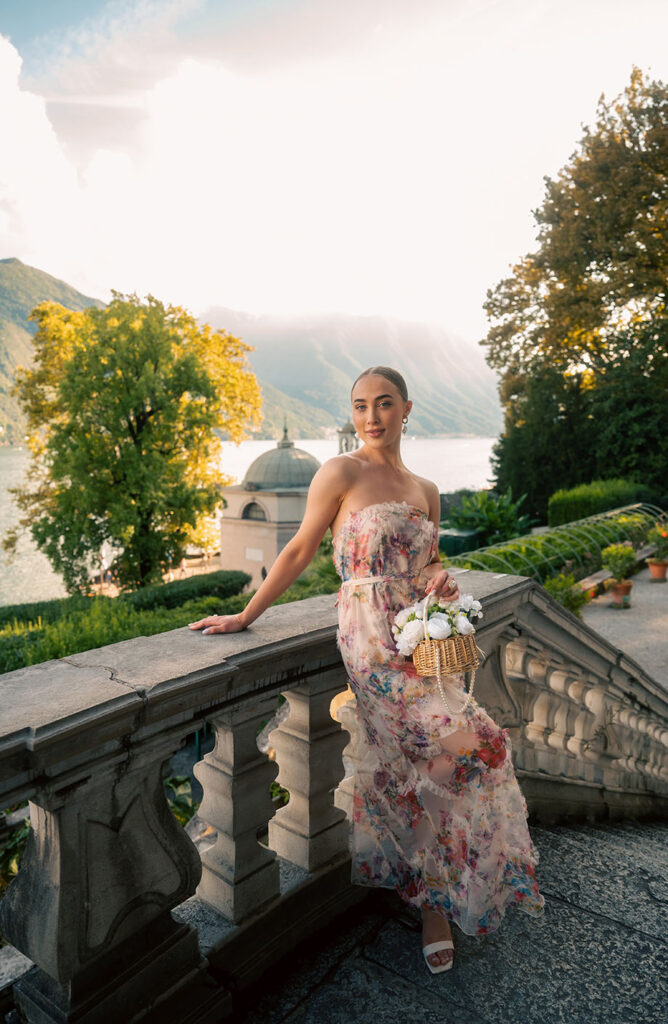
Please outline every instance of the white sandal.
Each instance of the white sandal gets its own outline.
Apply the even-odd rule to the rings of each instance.
[[[454,949],[454,943],[450,940],[440,940],[423,946],[423,953],[427,966],[432,974],[443,972],[452,968],[454,961],[454,956],[445,964],[440,963],[436,966],[432,965],[428,959],[428,955],[447,949]]]

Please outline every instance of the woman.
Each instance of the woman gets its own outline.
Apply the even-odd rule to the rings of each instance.
[[[429,593],[452,601],[460,597],[456,579],[442,567],[438,553],[439,495],[437,485],[408,471],[401,458],[400,441],[412,408],[403,377],[390,367],[376,366],[361,373],[351,391],[353,423],[363,443],[358,451],[329,459],[312,478],[302,525],[278,557],[264,581],[241,614],[206,618],[190,626],[209,634],[239,631],[248,627],[299,576],[312,559],[326,530],[331,527],[335,565],[343,581],[338,597],[339,625],[337,640],[355,697],[359,723],[367,740],[355,777],[352,882],[394,888],[406,902],[422,910],[424,959],[432,974],[452,968],[454,954],[450,925],[452,919],[468,934],[483,934],[497,928],[508,905],[515,904],[533,916],[542,913],[544,903],[535,878],[536,854],[526,824],[526,805],[513,772],[508,732],[500,729],[473,699],[463,712],[463,676],[447,677],[449,714],[432,680],[417,677],[412,661],[399,656],[390,629],[396,613]]]

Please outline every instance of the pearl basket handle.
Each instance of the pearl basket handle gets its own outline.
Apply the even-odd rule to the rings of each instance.
[[[451,708],[448,702],[444,691],[441,673],[441,663],[439,642],[435,642],[435,647],[437,678],[439,692],[445,706],[450,713],[458,715],[463,713],[467,708],[472,700],[476,674],[474,669],[471,674],[471,684],[461,708],[455,711]],[[434,595],[433,591],[426,594],[422,607],[423,628],[424,640],[428,642],[434,640],[429,635],[427,626],[428,620],[427,612],[430,599]],[[484,653],[476,646],[478,652],[484,658]]]

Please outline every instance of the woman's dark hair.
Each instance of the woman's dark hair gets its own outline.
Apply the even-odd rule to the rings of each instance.
[[[351,390],[351,398],[352,392],[358,381],[362,378],[369,375],[380,375],[384,377],[396,387],[404,401],[408,401],[408,394],[406,382],[403,377],[398,371],[386,366],[375,366],[367,369],[360,374],[353,384]]]

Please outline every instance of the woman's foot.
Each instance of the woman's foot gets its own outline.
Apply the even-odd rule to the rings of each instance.
[[[452,939],[449,921],[441,912],[422,907],[422,942],[423,948],[435,942]],[[434,968],[451,965],[455,951],[451,948],[436,951],[426,955],[427,962]]]

